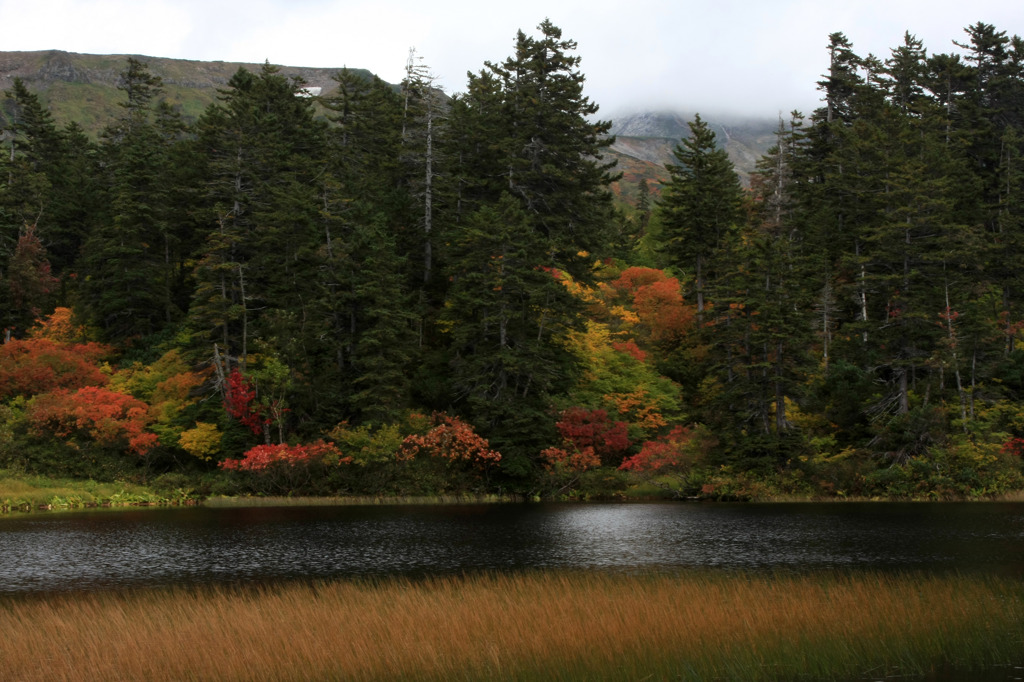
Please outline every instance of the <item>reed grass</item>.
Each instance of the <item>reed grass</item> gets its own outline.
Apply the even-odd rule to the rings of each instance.
[[[638,575],[536,573],[368,582],[334,582],[67,594],[0,598],[0,666],[4,680],[435,680],[768,680],[858,679],[884,670],[917,675],[944,665],[967,669],[1019,661],[1024,648],[1024,585],[1011,579],[906,575],[753,576],[716,574]]]

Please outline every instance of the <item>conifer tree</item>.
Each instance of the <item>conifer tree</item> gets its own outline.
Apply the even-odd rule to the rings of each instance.
[[[81,136],[80,128],[72,125],[65,131],[59,131],[50,112],[43,106],[36,94],[30,91],[21,79],[15,78],[12,89],[6,92],[3,102],[8,112],[9,129],[4,136],[10,146],[0,158],[3,170],[0,186],[0,253],[10,256],[20,233],[30,224],[47,249],[56,272],[60,273],[76,259],[91,214],[97,211],[101,192],[96,182],[95,160],[91,144]]]
[[[477,172],[461,171],[461,178],[469,184],[461,193],[469,212],[507,193],[518,199],[537,232],[550,243],[550,266],[568,271],[574,278],[591,279],[590,267],[611,242],[614,235],[609,184],[614,179],[610,172],[614,164],[601,161],[602,151],[614,141],[609,135],[610,121],[591,122],[599,107],[583,94],[584,75],[578,69],[582,58],[573,54],[577,42],[562,38],[562,31],[546,19],[538,26],[539,38],[517,33],[514,54],[500,64],[487,63],[479,75],[472,75],[459,113],[464,117],[453,124],[460,129],[461,162]]]
[[[174,308],[169,288],[170,270],[175,266],[165,254],[171,230],[166,179],[169,166],[169,140],[162,139],[154,121],[156,101],[162,93],[162,80],[149,72],[147,65],[130,57],[119,87],[128,99],[122,104],[123,116],[105,131],[105,150],[110,212],[92,232],[83,247],[84,289],[89,316],[111,339],[120,341],[153,333],[181,315],[183,311]]]
[[[687,270],[693,278],[694,297],[699,315],[705,312],[708,279],[713,278],[714,254],[730,231],[735,230],[739,221],[742,194],[739,179],[725,150],[717,147],[715,134],[698,114],[690,124],[691,135],[675,148],[676,163],[667,166],[671,178],[664,188],[659,208],[662,228],[663,249],[673,264]]]
[[[519,456],[535,457],[551,434],[550,400],[568,386],[576,363],[561,341],[567,330],[580,325],[580,309],[556,278],[562,271],[577,279],[592,280],[592,266],[612,241],[610,165],[600,160],[602,150],[610,144],[609,123],[590,121],[599,108],[584,95],[575,41],[563,39],[561,30],[546,20],[538,26],[538,38],[518,32],[513,55],[500,64],[488,63],[479,74],[470,75],[467,92],[453,103],[451,115],[452,136],[448,153],[452,161],[453,208],[447,229],[451,245],[450,290],[440,322],[448,330],[455,399],[496,445],[509,445]],[[511,457],[502,463],[521,472],[521,457]]]
[[[249,342],[258,332],[258,320],[267,310],[295,310],[295,320],[303,319],[302,311],[312,303],[315,278],[315,254],[319,239],[317,186],[314,180],[322,168],[323,129],[313,118],[311,101],[295,95],[301,84],[288,79],[268,64],[256,75],[241,68],[230,80],[219,104],[209,107],[199,122],[199,145],[205,156],[205,178],[210,229],[196,267],[197,288],[192,318],[198,329],[208,330],[225,354],[242,359],[253,350]]]
[[[548,414],[553,396],[567,388],[575,362],[563,339],[577,318],[572,314],[577,304],[557,278],[558,272],[543,265],[547,258],[547,241],[537,233],[517,199],[506,193],[495,207],[482,206],[457,233],[452,249],[452,283],[447,305],[442,315],[442,325],[450,329],[452,381],[458,400],[499,449],[516,450],[517,455],[536,454],[543,446],[543,439],[552,426]]]

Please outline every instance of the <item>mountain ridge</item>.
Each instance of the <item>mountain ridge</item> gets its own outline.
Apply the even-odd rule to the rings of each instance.
[[[114,118],[120,96],[116,88],[130,57],[144,62],[151,73],[162,78],[166,99],[188,119],[194,120],[211,104],[239,68],[257,72],[264,64],[241,62],[205,61],[122,54],[108,55],[83,54],[52,49],[32,52],[0,51],[0,91],[11,90],[15,78],[20,78],[40,99],[60,125],[75,121],[90,135],[96,135]],[[616,161],[623,177],[612,190],[628,203],[635,199],[635,185],[645,178],[655,193],[669,177],[665,165],[674,163],[673,149],[689,132],[688,123],[696,113],[677,111],[641,111],[615,117],[611,132],[617,138],[606,154]],[[745,185],[758,159],[774,142],[775,121],[747,117],[713,116],[708,119]],[[329,95],[337,88],[333,77],[344,68],[276,66],[285,76],[301,78],[310,88],[321,88],[322,95]],[[371,71],[356,68],[350,70],[371,78]],[[0,98],[0,125],[5,120],[3,102]]]

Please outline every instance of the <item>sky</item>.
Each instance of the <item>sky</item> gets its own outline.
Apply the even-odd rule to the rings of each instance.
[[[929,53],[960,51],[951,41],[966,41],[965,27],[982,21],[1011,35],[1024,33],[1024,7],[1019,0],[768,0],[716,0],[708,3],[691,0],[517,0],[500,3],[459,0],[51,0],[0,0],[0,51],[60,50],[94,54],[128,54],[200,60],[216,60],[331,68],[367,68],[388,82],[400,82],[411,47],[450,95],[465,89],[467,71],[478,72],[486,61],[499,62],[512,54],[517,30],[537,36],[536,26],[546,18],[562,29],[564,39],[576,40],[586,83],[584,93],[601,107],[602,118],[655,110],[774,118],[796,109],[808,115],[821,101],[815,85],[827,67],[828,34],[841,30],[852,41],[855,53],[886,58],[908,30],[922,40]]]

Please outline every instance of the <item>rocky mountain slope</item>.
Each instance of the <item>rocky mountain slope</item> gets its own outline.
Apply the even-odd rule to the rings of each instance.
[[[669,176],[664,166],[675,162],[673,151],[683,138],[689,136],[688,122],[694,119],[694,113],[656,112],[641,112],[618,117],[613,122],[612,132],[617,138],[610,150],[620,162],[620,168],[624,173],[622,183],[637,182],[645,176],[654,189]],[[748,119],[702,116],[715,132],[719,144],[725,147],[744,184],[748,184],[750,173],[754,171],[758,159],[774,144],[777,121],[765,119]],[[627,197],[631,194],[624,186],[622,196]],[[642,169],[647,166],[646,174]]]
[[[127,60],[131,56],[147,64],[151,73],[162,78],[168,100],[179,107],[186,118],[194,119],[211,103],[216,100],[218,88],[223,88],[241,66],[253,72],[262,69],[262,64],[181,60],[135,55],[91,55],[52,50],[33,52],[0,52],[0,92],[12,88],[14,78],[21,78],[30,90],[37,93],[60,124],[76,120],[88,133],[95,134],[114,117],[121,95],[116,89],[120,75],[127,67]],[[336,85],[332,79],[342,68],[316,68],[283,66],[279,67],[284,75],[301,77],[309,87],[320,87],[326,95]],[[2,123],[2,100],[0,100],[0,123]],[[368,75],[369,71],[353,69]]]

